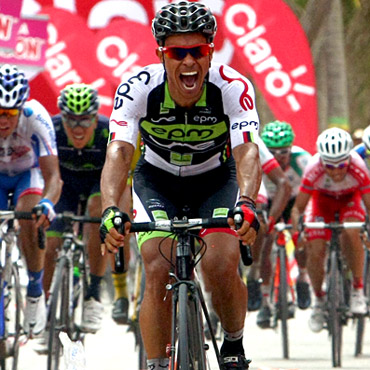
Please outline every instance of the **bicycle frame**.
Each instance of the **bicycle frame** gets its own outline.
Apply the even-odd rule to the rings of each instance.
[[[174,269],[169,273],[173,283],[167,284],[166,289],[172,292],[172,322],[171,343],[167,351],[170,358],[170,368],[174,370],[189,370],[196,369],[203,370],[207,369],[207,363],[205,352],[209,347],[205,342],[203,326],[203,315],[209,326],[213,344],[217,359],[219,361],[219,352],[217,344],[212,328],[209,315],[200,285],[197,280],[195,266],[199,260],[195,261],[194,256],[195,251],[194,248],[196,235],[192,234],[193,230],[199,230],[203,227],[207,228],[216,227],[228,227],[227,218],[203,219],[184,219],[180,220],[166,220],[131,224],[131,232],[154,231],[165,231],[176,234],[178,239],[176,247],[176,259]],[[191,365],[192,356],[194,356],[197,365]],[[118,214],[117,218],[122,222]]]
[[[292,225],[287,225],[283,223],[279,223],[274,226],[277,234],[274,240],[273,252],[274,265],[272,290],[271,291],[270,297],[273,307],[272,328],[277,328],[279,319],[281,322],[281,330],[283,350],[283,357],[287,359],[289,358],[289,336],[288,330],[289,308],[289,296],[294,304],[295,300],[295,296],[293,282],[291,278],[291,274],[286,247],[287,241],[285,233],[285,230],[290,229]]]
[[[346,323],[349,316],[349,308],[346,301],[345,291],[346,289],[343,265],[343,261],[340,243],[340,235],[342,230],[351,228],[364,230],[367,226],[367,222],[346,222],[340,223],[336,214],[336,221],[327,223],[323,222],[304,222],[302,225],[304,229],[328,229],[332,231],[331,240],[329,244],[329,255],[327,261],[326,275],[327,297],[326,307],[327,313],[327,328],[331,337],[332,347],[332,367],[341,367],[342,339],[342,328]]]

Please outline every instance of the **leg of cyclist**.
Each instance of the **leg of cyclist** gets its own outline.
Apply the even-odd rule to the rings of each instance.
[[[144,242],[141,247],[141,252],[145,269],[145,291],[140,312],[140,325],[144,346],[147,353],[148,365],[153,364],[166,368],[169,362],[166,353],[166,346],[171,342],[171,300],[169,296],[166,300],[168,293],[165,288],[166,283],[168,283],[168,278],[169,264],[158,252],[158,245],[162,239],[160,238],[154,238]],[[168,257],[170,256],[171,240],[166,240],[162,245],[161,251]]]
[[[203,237],[208,247],[208,248],[202,260],[202,271],[206,290],[211,293],[213,306],[219,317],[224,331],[224,341],[220,351],[223,358],[239,356],[239,362],[245,362],[243,343],[243,334],[244,324],[247,308],[247,289],[238,272],[238,267],[240,256],[238,241],[234,236],[228,233],[209,233]]]
[[[125,260],[125,272],[116,272],[115,269],[114,256],[110,256],[110,260],[112,272],[112,277],[114,288],[114,301],[112,311],[112,319],[118,324],[126,324],[128,320],[129,302],[128,296],[127,279],[127,272],[129,264],[130,256],[130,242],[131,234],[128,234],[125,238],[124,258]],[[126,186],[122,196],[121,201],[122,207],[120,208],[132,218],[132,206],[131,183],[131,182],[127,184],[131,186]]]
[[[248,298],[248,311],[255,311],[260,309],[262,301],[261,285],[260,280],[261,256],[261,251],[264,238],[267,230],[266,225],[265,218],[263,214],[267,201],[265,202],[261,200],[260,196],[258,196],[256,204],[257,211],[259,215],[260,225],[260,229],[256,241],[252,247],[253,264],[250,266],[247,278]]]
[[[359,314],[361,315],[366,314],[367,310],[366,299],[364,295],[363,287],[364,285],[363,280],[364,258],[364,251],[359,229],[345,229],[342,233],[341,246],[342,244],[342,250],[353,276],[353,287],[350,300],[350,309],[353,314]],[[344,222],[348,221],[349,222],[359,221],[358,218],[349,217],[343,220]]]
[[[82,330],[87,332],[94,333],[100,329],[103,316],[104,308],[101,302],[100,287],[101,289],[101,282],[105,273],[108,255],[107,254],[102,257],[100,251],[100,245],[99,224],[90,223],[85,225],[85,230],[84,235],[88,235],[87,245],[90,269],[90,281],[84,301],[83,316],[81,326]],[[95,193],[89,197],[87,205],[87,210],[90,217],[100,217],[101,213],[101,198],[99,193]]]
[[[24,323],[24,329],[26,333],[29,333],[32,325],[32,331],[35,336],[44,330],[46,323],[46,312],[45,297],[43,293],[42,284],[44,269],[44,261],[45,251],[39,248],[37,238],[37,233],[33,221],[19,220],[20,232],[19,239],[22,251],[26,261],[28,272],[29,282],[27,288],[27,293]],[[30,212],[35,205],[41,200],[41,195],[34,194],[20,196],[17,201],[16,210],[21,211],[26,211]]]
[[[314,293],[315,300],[312,313],[309,322],[310,329],[314,332],[318,332],[322,330],[325,320],[324,310],[325,298],[325,293],[322,288],[325,276],[325,269],[326,243],[326,239],[321,238],[317,238],[311,240],[307,248],[307,268]]]
[[[271,278],[272,274],[271,258],[272,242],[273,244],[274,233],[271,234],[265,234],[263,241],[261,250],[260,265],[260,273],[262,281],[261,288],[262,298],[262,302],[261,307],[257,315],[257,325],[261,328],[270,328],[270,320],[272,314],[270,304]]]

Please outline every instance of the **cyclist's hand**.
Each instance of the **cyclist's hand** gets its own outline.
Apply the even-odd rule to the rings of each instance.
[[[235,208],[229,211],[228,222],[231,228],[236,231],[244,245],[252,245],[255,241],[260,225],[256,212],[255,205],[251,202],[242,200],[237,203]],[[242,213],[243,222],[237,230],[234,220],[234,215]]]
[[[54,204],[48,199],[44,198],[40,200],[40,202],[33,208],[32,212],[35,214],[36,222],[36,226],[37,228],[41,226],[45,227],[46,229],[55,218],[56,217],[56,213],[54,209]]]
[[[121,213],[117,207],[111,206],[106,209],[103,213],[100,227],[101,247],[101,252],[104,256],[106,248],[111,253],[118,253],[118,247],[124,247],[124,235],[119,233],[114,226],[113,220],[118,212],[124,224],[124,234],[128,234],[130,229],[130,221],[128,215],[125,213]]]

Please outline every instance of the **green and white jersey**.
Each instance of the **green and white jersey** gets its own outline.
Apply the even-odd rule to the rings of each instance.
[[[192,108],[185,108],[178,106],[170,96],[164,68],[162,64],[155,64],[145,67],[120,85],[116,90],[114,106],[110,119],[110,142],[117,140],[128,142],[136,147],[138,133],[140,132],[144,146],[144,159],[151,164],[177,176],[189,176],[204,173],[221,165],[231,156],[231,150],[242,143],[251,142],[257,142],[259,126],[259,119],[255,104],[255,95],[253,86],[250,81],[230,67],[213,62],[204,84],[203,94],[197,103]]]
[[[308,162],[311,157],[311,154],[300,147],[293,145],[291,151],[290,165],[288,167],[285,171],[287,177],[292,188],[291,198],[295,198],[297,196],[304,170]],[[263,173],[263,181],[266,187],[268,196],[269,199],[273,199],[275,195],[276,191],[276,185]]]

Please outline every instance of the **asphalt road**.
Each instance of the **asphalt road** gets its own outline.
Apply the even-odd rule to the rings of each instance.
[[[331,344],[326,331],[316,334],[311,332],[307,323],[311,309],[304,311],[296,310],[295,318],[289,321],[290,351],[290,359],[285,361],[282,357],[281,332],[270,329],[261,330],[256,325],[256,313],[250,313],[247,317],[244,343],[247,355],[252,359],[250,370],[323,370],[332,369],[331,362]],[[110,319],[110,302],[107,295],[105,301],[105,314],[102,328],[96,335],[87,335],[85,341],[86,370],[136,370],[137,366],[133,335],[127,332],[127,326],[118,326]],[[368,320],[367,331],[365,335],[364,354],[359,358],[354,358],[355,329],[351,323],[345,328],[344,333],[342,365],[343,369],[353,369],[370,370],[370,320]],[[34,340],[29,342],[21,348],[19,370],[37,370],[46,369],[46,356],[37,355],[32,348],[36,344]],[[211,364],[215,365],[216,361],[211,356]],[[212,367],[217,370],[217,365]]]

